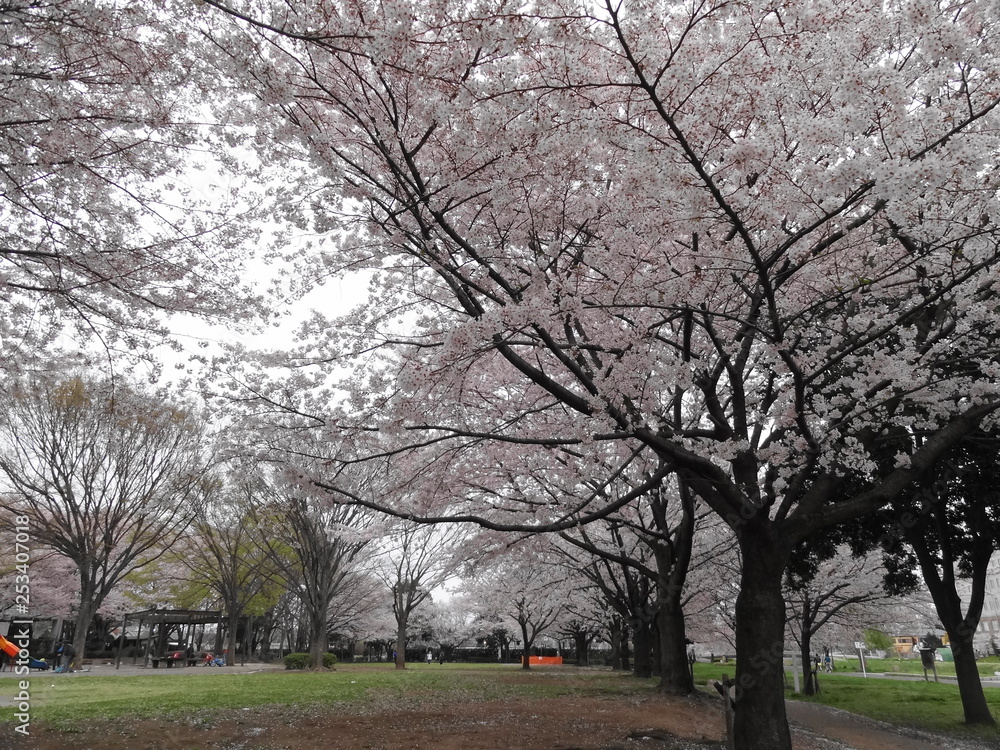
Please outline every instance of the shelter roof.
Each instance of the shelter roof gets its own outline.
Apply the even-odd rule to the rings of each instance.
[[[162,609],[154,608],[126,614],[125,621],[141,621],[169,624],[209,624],[219,622],[222,615],[221,611],[178,609]]]

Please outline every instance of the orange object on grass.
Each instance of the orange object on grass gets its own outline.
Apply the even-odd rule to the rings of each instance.
[[[12,657],[16,658],[18,655],[20,650],[18,646],[13,643],[2,636],[0,636],[0,649]]]
[[[529,656],[529,666],[536,665],[563,665],[563,658],[560,656],[551,657],[533,656]]]

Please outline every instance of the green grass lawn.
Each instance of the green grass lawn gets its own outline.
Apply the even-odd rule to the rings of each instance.
[[[364,704],[376,691],[381,698],[400,699],[488,700],[509,697],[556,697],[562,695],[624,693],[653,690],[653,681],[639,681],[611,673],[537,669],[531,671],[540,678],[525,684],[517,678],[521,669],[516,665],[413,665],[404,671],[395,671],[391,664],[340,665],[335,672],[306,672],[272,671],[249,674],[205,674],[192,670],[182,675],[96,676],[69,677],[40,673],[31,676],[32,719],[57,728],[70,727],[75,720],[171,715],[268,705],[305,706],[316,704]],[[0,679],[0,695],[13,697],[17,691],[15,679]],[[13,713],[12,707],[0,711]]]
[[[31,676],[32,720],[60,729],[71,729],[78,720],[161,716],[210,715],[213,711],[271,705],[296,707],[368,705],[376,695],[381,702],[430,700],[452,702],[576,695],[634,695],[655,691],[656,680],[638,680],[618,672],[564,668],[538,668],[531,670],[532,680],[523,680],[518,665],[414,664],[404,671],[395,671],[391,664],[340,665],[336,671],[322,673],[273,671],[248,674],[219,674],[187,669],[184,674],[124,676],[66,676],[38,673]],[[823,674],[820,679],[821,695],[809,699],[884,721],[963,736],[970,734],[963,725],[961,706],[956,685]],[[735,674],[735,663],[698,664],[695,673],[696,682],[703,690],[709,680]],[[0,679],[0,696],[16,696],[15,678]],[[994,715],[1000,718],[1000,689],[986,689]],[[977,734],[1000,742],[1000,731]],[[4,708],[0,714],[13,713],[14,708]],[[806,699],[788,692],[786,697]]]
[[[910,674],[923,676],[923,669],[919,659],[865,659],[866,671],[874,673],[899,674]],[[996,657],[989,657],[978,661],[978,669],[981,677],[995,677],[994,672],[1000,672],[1000,660]],[[862,672],[858,658],[835,659],[835,673],[846,672]],[[716,662],[712,664],[699,664],[699,668],[703,667],[711,669],[711,674],[716,676],[728,670],[731,676],[735,670],[735,665],[732,661],[727,665],[720,662]],[[953,662],[936,662],[938,675],[942,677],[955,677],[955,667]],[[933,673],[928,671],[929,677],[933,678]]]

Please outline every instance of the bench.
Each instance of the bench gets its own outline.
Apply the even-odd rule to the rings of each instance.
[[[158,668],[160,660],[166,663],[167,668],[173,667],[175,662],[179,662],[183,666],[193,667],[199,663],[200,658],[186,655],[180,652],[176,652],[171,654],[151,658],[153,669]]]

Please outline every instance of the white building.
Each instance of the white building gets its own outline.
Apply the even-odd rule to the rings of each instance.
[[[977,652],[984,654],[992,654],[991,640],[995,639],[996,643],[1000,646],[1000,554],[994,554],[988,567],[982,616],[974,640],[974,647]],[[971,585],[964,581],[959,584],[958,591],[962,601],[963,612],[967,610]]]

